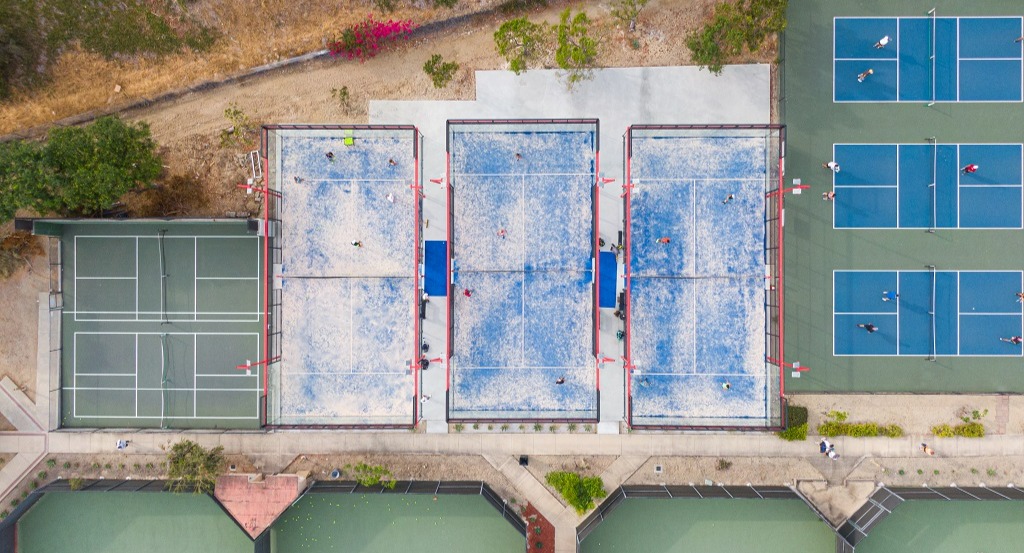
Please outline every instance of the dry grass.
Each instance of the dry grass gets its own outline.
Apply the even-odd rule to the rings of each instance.
[[[53,66],[51,82],[40,89],[17,92],[10,101],[0,105],[0,135],[52,122],[75,114],[112,108],[168,91],[241,72],[246,69],[322,48],[335,34],[361,20],[371,13],[371,3],[365,0],[347,0],[336,4],[309,0],[237,0],[229,1],[201,0],[189,6],[190,13],[200,22],[216,30],[221,36],[210,51],[200,54],[188,52],[161,57],[142,57],[127,61],[108,60],[99,55],[73,49],[63,54]],[[463,0],[454,9],[414,8],[407,7],[386,15],[374,14],[376,19],[409,19],[421,24],[497,5],[499,0]]]

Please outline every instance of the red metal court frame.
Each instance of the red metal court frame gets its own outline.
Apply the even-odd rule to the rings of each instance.
[[[280,429],[409,429],[416,426],[419,416],[420,366],[422,335],[420,314],[422,252],[424,246],[422,238],[423,210],[422,165],[422,135],[415,125],[351,125],[273,124],[262,126],[260,153],[263,169],[264,187],[273,193],[264,194],[263,216],[264,234],[264,319],[265,323],[263,372],[264,388],[261,404],[261,423],[265,428]],[[269,373],[271,368],[281,362],[281,308],[282,294],[274,285],[275,279],[274,266],[282,263],[283,255],[280,234],[282,228],[278,202],[283,200],[279,182],[272,182],[269,163],[269,134],[277,130],[381,131],[409,131],[413,136],[411,156],[414,168],[413,182],[409,186],[415,195],[413,214],[414,220],[414,250],[412,271],[413,291],[409,307],[413,323],[413,341],[409,364],[413,377],[412,417],[408,424],[270,424],[267,413]]]
[[[600,215],[599,204],[601,177],[600,166],[600,123],[598,119],[453,119],[447,121],[445,137],[446,146],[445,175],[444,181],[446,202],[447,280],[448,284],[446,342],[445,366],[446,374],[445,408],[447,421],[452,422],[489,423],[574,423],[596,423],[600,418],[600,370],[601,360],[597,358],[600,351],[600,309],[599,304],[600,284],[599,264]],[[451,413],[451,359],[453,348],[453,294],[454,288],[451,271],[456,256],[453,252],[453,239],[454,217],[453,213],[454,193],[451,170],[451,142],[452,126],[467,126],[564,125],[594,125],[594,146],[595,156],[594,181],[591,186],[592,216],[592,268],[593,272],[592,293],[592,353],[594,357],[596,409],[594,418],[452,418]]]
[[[623,207],[624,211],[623,256],[625,290],[623,306],[626,330],[624,338],[625,408],[627,426],[641,429],[662,430],[746,430],[750,431],[781,430],[786,426],[786,399],[784,393],[784,371],[788,364],[784,362],[784,195],[793,189],[784,188],[786,140],[785,125],[775,124],[753,125],[642,125],[630,125],[624,136],[624,158]],[[765,186],[765,259],[770,272],[766,276],[766,343],[765,364],[778,370],[778,417],[772,417],[767,426],[666,425],[634,424],[632,404],[632,373],[635,368],[631,351],[630,326],[632,314],[631,305],[631,229],[632,163],[632,140],[636,131],[660,131],[691,132],[695,135],[714,136],[713,132],[732,133],[746,131],[761,131],[768,137],[774,137],[774,144],[769,140],[769,147],[775,146],[769,153]]]

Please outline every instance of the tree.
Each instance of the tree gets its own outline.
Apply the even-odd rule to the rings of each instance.
[[[444,88],[452,79],[459,68],[458,62],[445,62],[440,54],[435,54],[424,64],[423,69],[426,74],[431,77],[433,84],[436,88]]]
[[[560,22],[557,28],[557,37],[556,62],[560,68],[566,71],[567,84],[571,87],[576,83],[590,77],[592,67],[597,55],[597,42],[588,35],[590,21],[585,12],[582,11],[572,17],[571,8],[567,8],[561,15]]]
[[[611,15],[628,26],[629,33],[635,32],[638,15],[647,4],[649,0],[617,0],[612,3]]]
[[[745,48],[752,52],[758,50],[769,35],[780,32],[785,29],[786,23],[785,16],[788,0],[736,0],[736,3],[725,3],[716,5],[712,20],[688,37],[686,43],[692,54],[693,61],[715,74],[720,74],[728,59],[742,54]]]
[[[0,17],[0,99],[7,98],[16,86],[29,86],[42,78],[39,68],[45,66],[49,54],[44,33],[40,31],[38,8],[37,2],[3,2],[3,17]]]
[[[50,131],[42,153],[45,165],[52,175],[46,184],[46,198],[41,200],[42,207],[67,215],[84,215],[95,214],[109,207],[125,192],[144,185],[148,186],[162,171],[161,161],[155,151],[156,147],[146,123],[128,124],[115,117],[102,117],[87,127],[56,128]]]
[[[176,493],[191,489],[196,494],[211,494],[214,490],[216,479],[223,471],[225,462],[223,455],[223,447],[219,446],[208,450],[190,440],[184,440],[173,445],[168,457],[168,489]]]
[[[345,469],[352,469],[357,483],[362,486],[367,487],[373,487],[379,485],[385,488],[394,489],[397,483],[392,473],[386,467],[378,465],[369,465],[364,462],[360,462],[354,466],[346,465]]]
[[[41,145],[33,142],[19,141],[0,143],[0,224],[14,218],[17,210],[24,208],[37,208],[46,202],[45,184],[51,177],[43,162]]]
[[[536,59],[538,48],[544,43],[545,29],[543,25],[530,22],[527,18],[523,17],[505,21],[494,34],[496,46],[499,54],[509,62],[511,70],[517,74],[527,69],[528,63]]]

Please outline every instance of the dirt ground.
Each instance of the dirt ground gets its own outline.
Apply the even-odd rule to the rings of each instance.
[[[48,291],[49,284],[47,259],[45,255],[28,258],[31,263],[7,280],[0,280],[0,342],[0,380],[4,376],[9,376],[28,397],[34,397],[36,384],[37,368],[36,358],[38,321],[37,310],[38,293]],[[13,224],[0,225],[0,236],[5,235],[13,229]],[[0,431],[7,428],[0,425]],[[41,243],[45,243],[44,239],[39,238]]]
[[[514,486],[482,457],[478,456],[406,455],[396,455],[369,453],[363,454],[329,455],[305,455],[295,458],[281,473],[296,473],[307,469],[313,479],[329,480],[329,473],[335,469],[342,470],[342,479],[352,479],[351,471],[345,469],[346,465],[355,465],[361,462],[385,467],[399,480],[448,481],[466,480],[487,482],[498,495],[512,503],[526,505],[524,499],[516,494]]]
[[[1020,413],[1024,407],[1024,399],[1020,396],[992,395],[979,396],[943,395],[800,395],[790,396],[790,404],[808,407],[809,429],[813,434],[818,425],[826,421],[828,412],[834,410],[848,412],[850,422],[876,422],[880,424],[896,424],[902,427],[906,435],[918,434],[929,435],[933,426],[940,424],[959,424],[963,416],[970,418],[975,410],[983,415],[979,422],[985,425],[987,434],[993,435],[1022,433],[1023,429]]]

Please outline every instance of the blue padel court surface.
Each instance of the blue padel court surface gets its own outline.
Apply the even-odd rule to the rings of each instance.
[[[1022,176],[1022,144],[836,144],[833,158],[840,166],[840,172],[834,174],[834,228],[959,228],[1022,229]],[[968,165],[977,165],[977,172],[967,173],[962,170]]]
[[[410,366],[419,358],[417,249],[420,200],[415,187],[418,138],[414,128],[399,129],[279,129],[272,138],[275,147],[270,153],[271,173],[280,191],[281,257],[274,274],[281,296],[281,359],[271,369],[272,399],[268,413],[268,424],[411,424],[414,419],[415,381]]]
[[[627,198],[628,265],[627,356],[632,365],[630,389],[632,424],[705,425],[749,425],[768,416],[765,321],[765,198],[768,150],[765,136],[631,136],[629,191]]]
[[[1024,290],[1024,276],[1021,271],[835,271],[834,276],[834,354],[838,356],[872,355],[877,356],[911,355],[922,356],[1022,356],[1022,346],[1005,340],[1024,334],[1021,303],[1017,302],[1017,293]],[[869,334],[860,324],[873,324],[878,330]],[[899,297],[883,300],[885,292],[896,292]]]
[[[1021,17],[917,17],[835,18],[834,49],[834,102],[1022,102],[1022,44],[1014,40],[1024,35]],[[875,46],[885,36],[889,41],[882,49]],[[869,70],[874,72],[860,81],[858,76]]]
[[[453,418],[595,418],[597,408],[596,371],[593,350],[595,284],[594,249],[596,221],[593,195],[597,171],[597,121],[549,123],[499,123],[449,122],[449,242],[452,268],[449,412]]]

